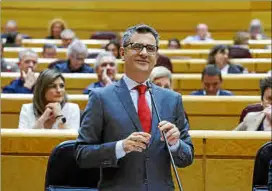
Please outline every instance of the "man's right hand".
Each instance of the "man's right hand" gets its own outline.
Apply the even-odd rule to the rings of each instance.
[[[24,87],[29,88],[27,89],[32,89],[32,88],[36,82],[36,79],[35,74],[30,67],[29,69],[28,67],[28,70],[26,74],[23,70],[22,72],[22,76],[24,80]]]
[[[124,138],[123,144],[123,148],[126,153],[129,153],[133,151],[141,152],[146,149],[146,148],[149,143],[151,136],[150,134],[143,132],[134,132],[125,139]]]

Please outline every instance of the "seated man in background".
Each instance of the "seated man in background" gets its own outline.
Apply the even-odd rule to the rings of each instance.
[[[202,77],[201,77],[203,88],[202,90],[198,90],[191,93],[191,95],[203,95],[222,96],[229,96],[233,95],[232,92],[226,90],[222,90],[221,88],[222,82],[223,81],[220,69],[217,66],[213,65],[207,65],[202,72]]]
[[[159,67],[154,67],[150,75],[150,81],[159,86],[163,88],[172,89],[172,75],[170,71],[166,68],[162,66],[157,66]]]
[[[271,131],[272,123],[271,113],[272,95],[272,77],[268,77],[264,79],[263,78],[260,82],[261,98],[261,105],[262,103],[264,109],[263,111],[255,112],[250,112],[246,115],[244,119],[234,130],[239,131]]]
[[[89,94],[90,89],[93,88],[105,87],[106,86],[112,84],[112,82],[116,81],[117,65],[116,59],[114,55],[110,52],[101,52],[97,57],[95,63],[95,70],[97,74],[98,81],[94,83],[89,85],[83,92],[83,94]]]
[[[84,63],[84,62],[88,55],[88,50],[85,44],[78,40],[74,40],[68,47],[67,52],[68,58],[69,59],[62,62],[54,64],[56,65],[51,65],[50,68],[55,68],[61,72],[64,73],[92,73],[95,71],[89,65]]]
[[[189,36],[184,39],[184,43],[188,43],[198,41],[202,41],[209,42],[214,40],[210,37],[210,34],[208,30],[208,26],[207,25],[202,23],[203,24],[198,24],[196,28],[196,35],[194,36]]]
[[[53,44],[44,44],[42,54],[42,58],[57,58],[57,46]]]
[[[249,33],[245,32],[237,32],[234,38],[234,45],[230,47],[229,48],[229,58],[252,58],[252,56],[249,49],[249,45],[248,47],[250,37]]]
[[[1,38],[7,38],[8,34],[11,33],[19,33],[17,24],[15,20],[8,20],[6,23],[5,28],[4,26],[5,33],[3,33],[1,34]],[[24,38],[31,38],[28,35],[22,34],[21,33],[21,37]]]
[[[67,48],[73,41],[74,40],[76,39],[76,36],[74,32],[70,29],[64,29],[61,33],[61,34],[62,46],[59,46],[59,48]]]
[[[0,42],[1,54],[1,62],[0,60],[1,68],[1,72],[19,72],[20,70],[17,64],[17,63],[12,62],[8,62],[4,59],[3,55],[4,51],[4,48]]]
[[[33,88],[36,81],[36,78],[34,72],[36,68],[38,60],[38,56],[37,53],[29,49],[22,50],[24,51],[19,52],[19,61],[18,63],[21,74],[21,76],[17,79],[12,81],[10,85],[4,87],[2,91],[2,93],[26,93],[30,94],[33,92]]]

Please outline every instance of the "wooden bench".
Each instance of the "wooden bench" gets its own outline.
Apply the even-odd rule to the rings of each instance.
[[[222,89],[230,90],[236,95],[260,95],[259,85],[259,81],[264,78],[268,76],[268,74],[233,74],[233,75],[229,74],[227,75],[223,75],[223,80]],[[184,95],[189,95],[193,91],[198,89],[202,89],[201,74],[173,74],[173,80],[172,84],[174,90],[183,94]],[[66,89],[68,93],[73,94],[81,94],[88,85],[97,81],[97,74],[85,74],[65,73],[64,76],[66,80]],[[2,88],[7,85],[13,80],[19,77],[21,73],[11,73],[1,72],[1,86]],[[121,78],[123,74],[118,74],[117,79]]]
[[[201,73],[206,65],[207,62],[206,59],[173,59],[171,60],[173,67],[173,73]],[[258,58],[254,59],[232,59],[231,62],[243,65],[249,72],[264,73],[268,72],[271,68],[271,59],[269,58]],[[40,72],[44,70],[44,69],[48,68],[49,64],[57,60],[58,59],[47,59],[41,58],[38,60],[37,71]],[[118,66],[118,72],[123,74],[124,70],[124,62],[120,59],[121,60],[117,60]],[[86,63],[93,67],[95,62],[95,59],[86,59],[85,62]],[[6,58],[5,60],[9,62],[13,62],[16,63],[18,62],[18,58]]]
[[[180,49],[176,50],[164,49],[159,49],[159,53],[163,54],[170,57],[183,57],[187,59],[190,58],[203,58],[207,59],[210,50],[206,49]],[[251,49],[250,51],[253,57],[256,58],[270,58],[272,57],[271,53],[271,49]],[[3,55],[7,58],[16,58],[21,50],[22,50],[26,49],[22,47],[5,47]],[[66,59],[67,57],[67,49],[65,48],[58,48],[57,51],[57,58],[62,59]],[[102,52],[105,50],[103,49],[88,49],[89,54],[90,53],[97,53]],[[42,49],[43,48],[30,48],[34,51],[38,53],[39,57],[41,57]]]
[[[233,45],[233,41],[231,40],[217,40],[210,42],[205,42],[199,41],[187,43],[181,40],[180,42],[181,44],[181,48],[184,49],[211,49],[213,46],[221,44],[228,45]],[[43,47],[44,44],[54,44],[58,46],[62,44],[62,40],[48,39],[23,39],[22,43],[24,48],[25,47],[30,47],[28,48],[37,47]],[[89,48],[101,48],[105,46],[109,41],[110,40],[105,40],[85,39],[80,40]],[[250,49],[261,49],[266,47],[267,46],[272,44],[271,40],[249,40],[249,45]],[[168,40],[160,40],[160,46],[159,44],[160,49],[166,49],[168,44]],[[6,39],[2,39],[2,42],[5,43]]]
[[[183,102],[184,107],[188,115],[190,124],[190,128],[193,130],[232,130],[238,125],[241,112],[247,105],[260,102],[260,96],[220,96],[222,97],[214,96],[182,96]],[[1,128],[17,128],[18,124],[19,116],[22,105],[23,104],[32,102],[32,95],[28,94],[1,94]],[[68,101],[79,104],[81,110],[85,109],[88,99],[88,95],[68,95]]]
[[[265,143],[270,141],[270,132],[242,132],[220,131],[195,131],[191,130],[190,133],[195,149],[195,156],[194,163],[189,167],[182,169],[178,169],[178,173],[181,179],[184,190],[197,191],[212,191],[247,190],[251,190],[254,159],[258,149]],[[35,191],[44,189],[45,176],[48,158],[53,148],[60,143],[66,140],[75,140],[78,132],[69,130],[29,130],[7,129],[1,129],[1,161],[2,165],[1,172],[2,173],[1,180],[2,190],[22,190]]]
[[[34,38],[43,38],[48,35],[48,23],[54,18],[63,18],[67,23],[69,28],[73,29],[78,37],[82,39],[88,39],[92,33],[98,31],[107,31],[122,32],[128,27],[134,24],[143,23],[151,25],[159,32],[162,39],[169,39],[175,37],[182,39],[189,35],[194,35],[196,26],[199,22],[206,23],[209,27],[212,37],[216,39],[233,39],[234,32],[247,30],[251,19],[258,18],[262,21],[266,34],[271,37],[271,5],[269,1],[253,2],[249,1],[237,2],[226,1],[222,2],[187,2],[177,1],[173,2],[159,1],[154,2],[150,1],[126,2],[107,1],[107,3],[98,1],[81,1],[83,2],[71,1],[64,4],[60,1],[49,2],[37,1],[30,3],[20,2],[16,3],[5,1],[1,4],[2,16],[2,29],[8,19],[13,19],[17,21],[19,30],[22,33],[28,34]]]

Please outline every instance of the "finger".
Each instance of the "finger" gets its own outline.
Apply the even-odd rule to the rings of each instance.
[[[161,131],[167,132],[169,130],[175,127],[174,124],[167,122],[169,123],[167,123],[163,125],[158,127],[160,130]]]
[[[132,142],[133,146],[139,148],[143,150],[146,149],[146,145],[140,142],[133,142],[133,144]]]
[[[130,140],[137,142],[142,142],[146,144],[148,144],[150,139],[148,138],[146,138],[140,135],[136,135],[138,136],[131,136],[131,139]]]
[[[178,139],[180,134],[178,133],[180,132],[174,132],[174,133],[168,136],[167,139],[168,140],[174,139]]]
[[[32,73],[32,69],[30,68],[28,68],[27,74],[31,74]]]
[[[137,132],[137,135],[140,135],[146,138],[150,139],[151,138],[151,134],[144,132]]]
[[[22,74],[23,78],[26,78],[26,72],[24,71],[22,71]]]
[[[166,124],[166,123],[170,123],[169,122],[164,120],[162,121],[158,124],[158,126],[162,126]]]

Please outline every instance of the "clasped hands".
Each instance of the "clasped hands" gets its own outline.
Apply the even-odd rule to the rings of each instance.
[[[61,116],[62,115],[61,106],[59,102],[54,102],[56,103],[49,103],[45,106],[45,110],[41,117],[42,121],[44,121],[44,122],[48,120],[56,120],[54,119],[58,116]]]
[[[146,149],[150,141],[151,137],[152,136],[148,133],[144,132],[134,132],[130,135],[125,139],[124,138],[123,145],[124,151],[127,153],[129,153],[133,151],[142,152]],[[164,131],[169,144],[169,146],[175,145],[179,139],[180,137],[180,133],[178,128],[173,124],[167,121],[161,121],[158,125],[160,132]],[[161,134],[161,141],[164,141],[162,133]]]

